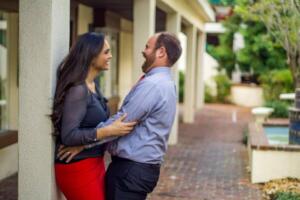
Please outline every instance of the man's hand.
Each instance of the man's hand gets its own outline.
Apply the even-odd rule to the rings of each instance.
[[[64,147],[66,146],[60,145],[60,148],[59,146],[57,157],[61,160],[62,160],[66,159],[66,163],[70,162],[73,158],[75,156],[81,152],[84,148],[84,146]]]

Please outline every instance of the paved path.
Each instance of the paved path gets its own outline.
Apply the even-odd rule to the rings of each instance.
[[[246,148],[242,143],[243,131],[251,117],[249,109],[242,108],[228,105],[207,105],[197,114],[195,124],[181,124],[179,130],[179,144],[169,148],[164,166],[161,173],[161,177],[158,185],[153,194],[147,199],[152,200],[247,200],[261,200],[260,192],[257,185],[253,185],[249,183],[249,175],[246,170],[248,160]],[[237,111],[237,123],[232,123],[232,112]]]
[[[246,147],[242,143],[242,133],[250,117],[250,110],[228,105],[206,105],[203,110],[197,114],[195,123],[190,125],[186,124],[180,124],[179,131],[179,144],[169,148],[162,170],[160,180],[157,187],[153,193],[148,199],[151,200],[261,200],[260,192],[257,185],[253,185],[249,183],[249,175],[246,170],[248,158],[247,157]],[[0,200],[17,200],[16,190],[17,182],[16,175],[0,183]],[[232,123],[232,112],[237,111],[237,123]]]

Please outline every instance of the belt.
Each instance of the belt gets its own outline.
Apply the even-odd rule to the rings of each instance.
[[[113,162],[129,162],[137,164],[143,166],[145,166],[153,168],[160,168],[161,165],[159,164],[143,163],[134,161],[129,159],[123,158],[116,156],[111,156]]]

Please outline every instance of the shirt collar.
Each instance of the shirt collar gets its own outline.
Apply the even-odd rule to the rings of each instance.
[[[158,66],[160,67],[156,67],[152,69],[144,75],[147,76],[145,77],[150,76],[157,73],[165,72],[170,73],[170,67],[164,66]]]

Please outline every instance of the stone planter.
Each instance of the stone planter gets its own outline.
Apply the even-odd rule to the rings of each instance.
[[[236,105],[248,107],[259,107],[263,106],[264,102],[263,95],[263,91],[261,87],[255,85],[245,84],[233,84],[231,87],[231,102]]]

